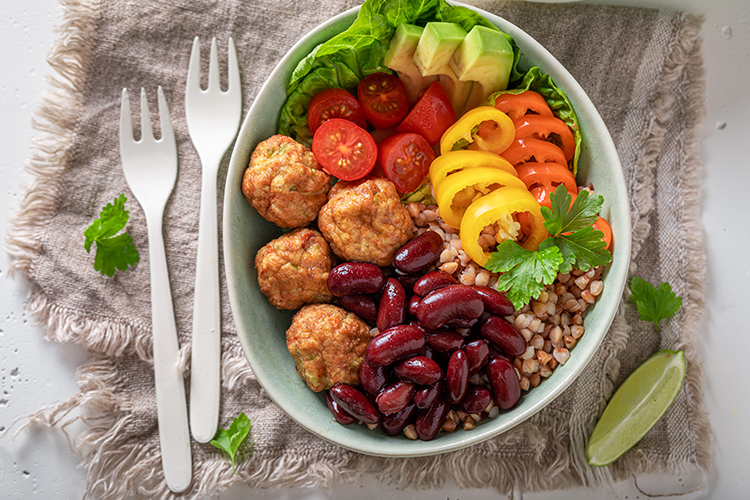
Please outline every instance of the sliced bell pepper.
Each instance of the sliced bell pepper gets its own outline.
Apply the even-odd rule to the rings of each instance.
[[[517,170],[519,177],[524,183],[540,205],[551,208],[550,193],[554,192],[557,186],[561,184],[565,185],[567,191],[574,197],[577,193],[577,187],[575,178],[567,167],[554,162],[539,163],[533,162],[520,164]]]
[[[533,156],[536,162],[544,163],[550,161],[556,162],[563,165],[567,164],[564,154],[560,148],[553,144],[539,139],[529,137],[524,139],[516,139],[512,143],[502,154],[503,157],[516,167],[525,162],[529,162]]]
[[[516,132],[515,139],[524,139],[528,137],[538,138],[544,140],[550,140],[550,136],[556,137],[560,143],[552,142],[561,147],[565,155],[566,160],[569,161],[574,157],[576,147],[575,140],[571,131],[567,124],[561,120],[552,116],[526,115],[514,121]]]
[[[461,150],[459,151],[452,151],[439,156],[431,163],[429,173],[431,182],[434,187],[438,186],[444,179],[461,170],[478,167],[486,167],[497,168],[505,171],[517,177],[517,171],[508,161],[496,154],[484,151],[477,151]]]
[[[486,264],[491,254],[485,251],[479,244],[479,236],[484,228],[504,219],[506,215],[524,215],[525,222],[531,226],[527,228],[528,232],[519,239],[518,243],[528,250],[536,250],[538,246],[547,236],[547,232],[543,224],[543,220],[538,204],[527,190],[509,186],[496,189],[488,194],[474,201],[465,211],[460,227],[460,236],[462,247],[469,257],[482,266]]]
[[[596,221],[593,225],[594,229],[603,232],[603,238],[602,238],[606,245],[605,249],[609,250],[611,246],[612,242],[612,229],[610,225],[607,220],[600,216],[598,216]]]
[[[459,229],[463,214],[467,207],[478,198],[485,195],[498,188],[509,186],[528,192],[523,182],[515,176],[503,170],[490,167],[475,167],[452,174],[437,186],[434,186],[435,194],[441,216],[446,223],[455,228]]]
[[[508,147],[515,137],[515,128],[512,121],[506,114],[491,106],[480,106],[466,113],[443,134],[440,143],[440,151],[441,155],[451,151],[455,148],[461,149],[474,143],[480,149],[500,154]],[[481,136],[477,135],[481,129]],[[484,122],[492,122],[487,124]]]
[[[512,120],[516,120],[530,111],[538,115],[547,116],[553,116],[552,112],[545,100],[539,93],[530,90],[519,93],[514,93],[510,92],[500,94],[495,101],[494,106],[501,111],[509,115]]]

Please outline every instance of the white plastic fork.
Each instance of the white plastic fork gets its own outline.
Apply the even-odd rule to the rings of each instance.
[[[200,84],[200,40],[195,36],[188,71],[185,106],[189,135],[200,158],[202,167],[201,207],[200,212],[194,300],[190,388],[190,424],[193,437],[201,443],[209,442],[215,435],[218,425],[220,388],[221,330],[217,201],[216,196],[218,172],[221,160],[236,136],[240,123],[242,107],[239,70],[233,39],[228,39],[228,89],[223,93],[220,85],[216,38],[212,40],[209,65],[208,85],[206,90],[202,90]]]
[[[123,89],[121,105],[120,130],[120,149],[124,175],[128,185],[144,212],[147,224],[151,294],[154,370],[161,455],[165,479],[168,486],[174,492],[186,491],[191,481],[192,473],[192,463],[184,378],[178,367],[179,343],[177,333],[162,230],[164,208],[176,182],[178,164],[175,138],[163,89],[158,87],[158,103],[161,126],[161,137],[158,141],[154,138],[145,90],[141,88],[141,140],[135,141],[133,136],[130,104],[127,89]]]

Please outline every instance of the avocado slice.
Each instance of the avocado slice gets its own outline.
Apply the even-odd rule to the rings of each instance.
[[[513,49],[503,33],[484,26],[476,25],[466,36],[460,45],[453,54],[449,64],[459,80],[476,82],[466,107],[474,107],[479,105],[491,94],[497,91],[506,89],[509,79],[514,59]]]
[[[414,61],[414,54],[424,29],[422,27],[402,22],[397,28],[384,58],[385,66],[397,72],[399,77],[405,85],[410,103],[413,104],[418,98],[420,93],[436,80],[437,76],[423,76]]]
[[[429,22],[425,27],[414,54],[414,62],[423,76],[436,76],[449,97],[457,117],[460,115],[471,93],[473,82],[469,81],[461,81],[456,75],[450,65],[451,58],[462,43],[467,33],[462,27],[455,23],[435,22]]]

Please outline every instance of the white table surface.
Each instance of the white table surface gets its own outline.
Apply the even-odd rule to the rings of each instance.
[[[750,0],[600,0],[596,3],[681,9],[705,16],[703,32],[708,102],[704,131],[705,184],[702,211],[708,266],[706,293],[708,311],[697,339],[697,349],[704,359],[706,404],[712,423],[715,445],[715,470],[711,477],[654,475],[638,478],[639,487],[652,494],[689,493],[680,498],[729,500],[750,499],[750,389],[750,363],[743,347],[747,333],[742,311],[750,301],[748,250],[750,233],[744,204],[750,184],[750,158],[746,147],[750,139],[750,94],[746,88],[750,79]],[[53,40],[59,13],[56,0],[6,0],[0,3],[0,134],[2,138],[0,224],[4,239],[8,216],[12,213],[30,178],[22,167],[29,154],[29,141],[39,133],[32,129],[31,120],[45,86],[44,76],[52,71],[44,60]],[[7,278],[8,255],[0,251],[0,433],[17,418],[65,400],[77,393],[75,368],[86,359],[86,353],[74,346],[53,344],[44,340],[44,331],[25,311],[28,284],[20,277]],[[86,475],[61,432],[36,428],[0,439],[0,498],[19,499],[81,498],[85,489]],[[256,491],[238,486],[222,494],[220,498],[344,499],[349,498],[482,499],[499,498],[495,490],[461,490],[450,484],[437,491],[401,491],[370,478],[359,485],[344,485],[331,490],[276,490]],[[615,492],[572,490],[537,494],[516,492],[515,498],[536,499],[648,499],[630,482],[618,484]]]

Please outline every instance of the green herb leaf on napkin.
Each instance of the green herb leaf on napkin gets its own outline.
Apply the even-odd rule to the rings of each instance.
[[[631,298],[636,303],[638,311],[642,320],[654,323],[654,330],[657,331],[659,321],[668,318],[677,312],[682,304],[682,298],[677,296],[672,290],[671,285],[665,281],[657,287],[637,276],[634,276],[631,281],[630,288],[632,293]]]
[[[119,234],[125,227],[129,218],[129,212],[123,208],[127,199],[124,194],[120,194],[112,203],[108,204],[101,210],[100,215],[84,232],[85,241],[84,246],[87,252],[90,253],[92,244],[96,242],[96,251],[94,263],[94,269],[100,271],[102,275],[113,276],[116,269],[125,270],[130,266],[134,265],[141,259],[130,235],[126,232]]]
[[[240,446],[247,436],[251,428],[251,423],[249,418],[242,412],[233,420],[228,429],[219,429],[214,439],[210,441],[210,444],[219,449],[224,451],[229,454],[231,461],[234,475],[236,474],[235,463],[235,455]]]

